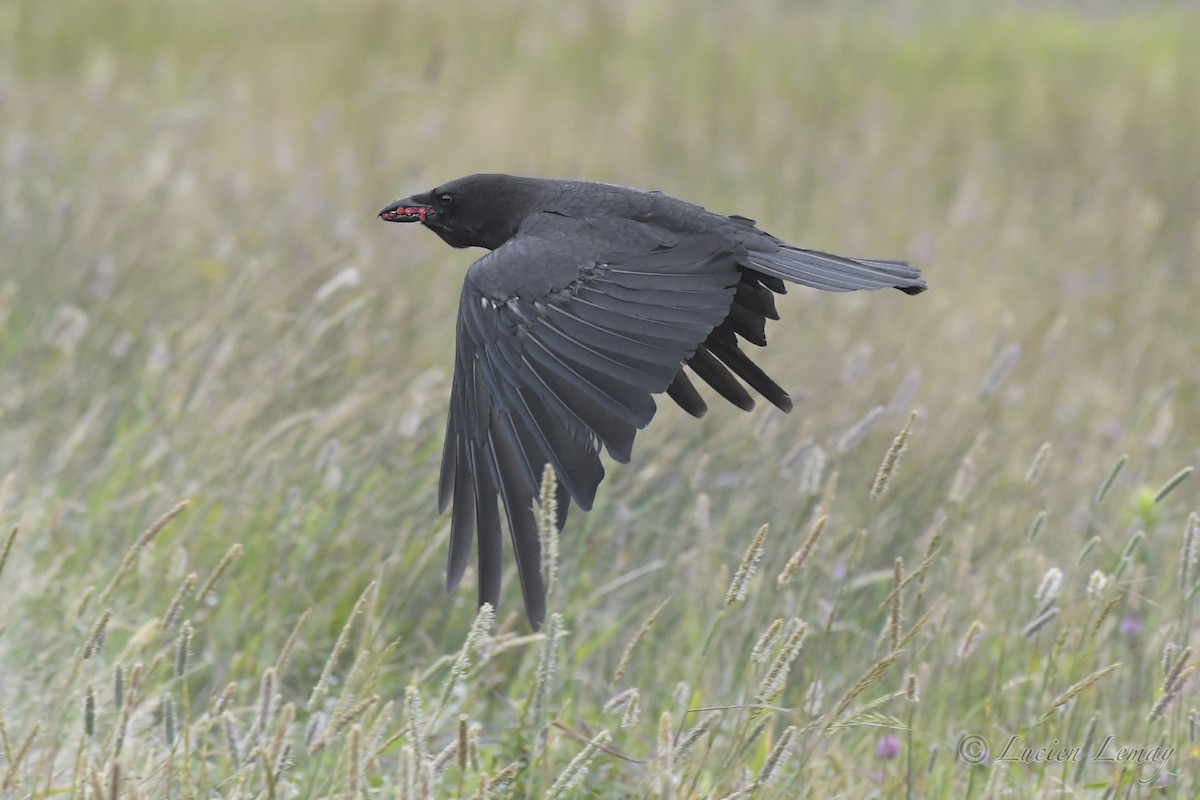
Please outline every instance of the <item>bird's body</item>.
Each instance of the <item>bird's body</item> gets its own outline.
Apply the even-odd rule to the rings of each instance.
[[[544,464],[552,465],[559,480],[560,526],[570,501],[589,510],[604,472],[599,453],[602,446],[617,462],[629,462],[634,435],[655,415],[654,395],[665,392],[688,413],[700,417],[708,408],[690,380],[689,371],[741,409],[754,406],[747,385],[787,412],[791,398],[739,349],[740,339],[765,347],[765,320],[778,319],[773,298],[790,282],[832,291],[894,287],[913,295],[926,288],[917,271],[903,262],[848,258],[795,248],[758,229],[751,219],[717,214],[663,194],[607,184],[476,174],[391,204],[378,215],[388,221],[420,221],[454,247],[480,246],[492,250],[468,268],[459,305],[455,369],[439,489],[440,509],[453,504],[448,584],[452,589],[466,571],[473,539],[478,538],[479,601],[498,604],[502,563],[502,526],[497,499],[503,500],[528,615],[537,628],[545,611],[535,504]]]

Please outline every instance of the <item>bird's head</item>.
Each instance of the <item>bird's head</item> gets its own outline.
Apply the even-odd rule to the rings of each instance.
[[[504,175],[480,174],[454,180],[429,191],[399,199],[382,209],[377,217],[389,222],[419,222],[437,234],[449,245],[460,248],[471,247],[497,248],[513,236],[527,215],[540,209],[538,201],[545,192],[544,181]]]

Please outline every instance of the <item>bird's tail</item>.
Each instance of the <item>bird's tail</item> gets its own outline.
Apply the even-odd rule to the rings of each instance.
[[[750,252],[746,258],[747,266],[765,274],[790,282],[828,291],[872,290],[892,287],[913,295],[919,293],[927,288],[918,271],[906,262],[895,260],[850,258],[822,252],[783,246],[774,252]]]

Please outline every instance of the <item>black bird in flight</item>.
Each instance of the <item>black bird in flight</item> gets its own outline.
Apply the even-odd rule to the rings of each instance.
[[[649,423],[656,410],[654,395],[665,392],[689,414],[700,418],[708,408],[690,378],[696,376],[742,410],[754,407],[747,385],[785,412],[793,406],[788,394],[744,354],[739,340],[764,347],[766,319],[778,319],[774,299],[789,282],[833,292],[892,287],[913,295],[927,288],[916,269],[901,261],[850,258],[791,246],[757,228],[753,219],[718,214],[660,193],[600,183],[479,173],[391,203],[377,216],[391,222],[420,222],[454,248],[481,247],[490,250],[467,270],[458,309],[455,365],[439,485],[439,510],[453,504],[447,583],[452,590],[464,575],[475,536],[478,540],[479,603],[499,604],[502,566],[502,525],[497,499],[503,500],[528,617],[535,630],[546,615],[539,536],[534,509],[544,465],[551,464],[558,477],[559,528],[570,500],[588,511],[603,476],[601,445],[616,462],[628,463],[635,434]]]

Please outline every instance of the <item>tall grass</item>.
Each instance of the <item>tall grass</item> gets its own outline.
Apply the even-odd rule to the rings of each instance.
[[[1200,22],[1180,7],[1078,12],[917,3],[879,10],[756,2],[683,8],[667,3],[551,4],[62,2],[0,8],[0,533],[0,782],[12,796],[164,797],[904,796],[908,797],[1197,794],[1194,645],[1200,433],[1195,212],[1200,205]],[[480,169],[573,176],[662,188],[815,248],[917,261],[933,288],[923,296],[790,293],[760,361],[799,399],[793,414],[716,408],[701,422],[667,406],[638,442],[633,463],[610,471],[590,515],[573,510],[561,537],[550,621],[539,635],[525,627],[512,568],[500,608],[476,612],[472,584],[445,595],[442,569],[449,528],[433,503],[460,279],[472,254],[448,250],[422,231],[377,224],[373,212],[398,195]],[[1062,746],[1082,755],[1019,759],[1024,749]]]

